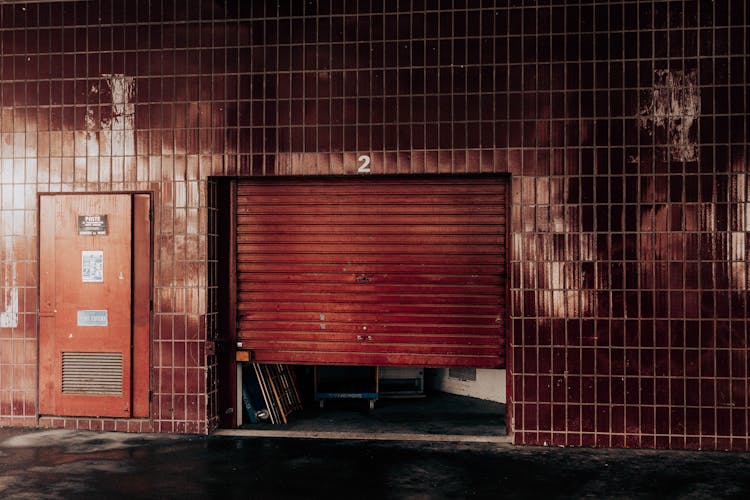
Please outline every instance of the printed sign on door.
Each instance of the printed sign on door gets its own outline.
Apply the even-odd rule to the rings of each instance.
[[[103,282],[103,251],[82,251],[82,267],[81,278],[83,283],[94,283]]]

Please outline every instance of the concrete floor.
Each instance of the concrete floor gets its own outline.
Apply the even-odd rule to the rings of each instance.
[[[462,441],[464,437],[490,438],[485,441],[510,441],[506,438],[505,415],[505,405],[499,403],[439,392],[429,392],[424,398],[382,398],[377,401],[374,409],[369,411],[368,400],[327,400],[322,410],[315,402],[308,403],[303,411],[291,414],[287,425],[251,424],[242,426],[253,435],[274,434],[285,432],[292,436],[302,437],[309,436],[357,437],[376,438],[380,437],[409,439],[420,436],[436,440]]]
[[[750,498],[750,454],[713,452],[686,452],[519,447],[507,444],[392,441],[321,440],[170,435],[141,435],[62,430],[46,431],[0,429],[0,499],[205,499],[363,499],[572,498]]]

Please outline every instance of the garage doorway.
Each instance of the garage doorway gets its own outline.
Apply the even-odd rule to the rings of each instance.
[[[227,236],[231,269],[227,270],[232,336],[237,364],[234,392],[235,425],[248,422],[242,416],[243,363],[290,366],[307,409],[311,402],[331,408],[357,403],[328,400],[377,399],[376,412],[420,399],[424,410],[429,395],[452,384],[470,386],[471,373],[492,374],[496,391],[490,399],[504,399],[505,340],[507,328],[506,240],[507,236],[507,176],[455,176],[282,177],[239,179],[230,186],[231,212],[224,215],[230,223],[218,226],[233,228]],[[358,379],[363,387],[350,387]]]

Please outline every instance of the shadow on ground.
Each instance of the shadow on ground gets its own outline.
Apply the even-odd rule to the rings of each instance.
[[[291,414],[287,425],[274,425],[263,423],[246,425],[242,428],[254,430],[284,430],[309,433],[324,432],[386,434],[417,434],[483,436],[506,436],[505,404],[439,392],[432,392],[423,398],[386,398],[378,400],[373,411],[369,410],[368,401],[355,399],[327,400],[322,408],[308,404],[305,410]]]

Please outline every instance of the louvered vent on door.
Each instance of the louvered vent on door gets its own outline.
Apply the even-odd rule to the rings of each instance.
[[[122,393],[123,371],[122,353],[76,352],[63,352],[62,371],[62,394],[97,394],[110,395]]]

